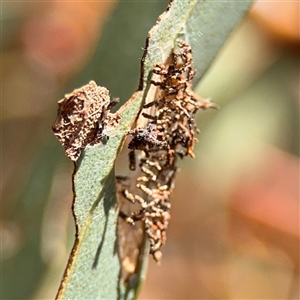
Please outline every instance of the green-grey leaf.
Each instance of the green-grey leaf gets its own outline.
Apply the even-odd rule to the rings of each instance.
[[[137,92],[118,112],[122,118],[120,123],[111,136],[107,143],[87,148],[83,156],[77,164],[74,176],[74,212],[77,229],[77,236],[58,296],[61,299],[132,299],[136,297],[136,291],[141,280],[136,280],[136,284],[126,287],[119,283],[121,267],[117,252],[116,230],[118,215],[116,205],[114,163],[123,141],[126,131],[130,129],[146,96],[149,86],[154,63],[164,62],[172,52],[178,38],[187,41],[194,51],[194,60],[197,71],[197,79],[201,78],[209,67],[213,59],[231,31],[242,18],[251,4],[251,0],[242,2],[228,1],[221,2],[192,0],[186,1],[174,0],[168,11],[160,17],[160,22],[155,25],[149,33],[147,47],[143,60],[142,77],[140,87],[141,91]],[[138,279],[144,274],[137,274]],[[143,259],[146,263],[147,256]]]

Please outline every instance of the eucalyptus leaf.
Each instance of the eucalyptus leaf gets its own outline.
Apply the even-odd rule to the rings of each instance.
[[[76,239],[71,255],[58,295],[58,299],[134,299],[137,295],[137,290],[144,276],[147,255],[143,256],[142,265],[135,274],[135,280],[127,283],[121,282],[121,275],[122,263],[118,256],[117,226],[118,218],[118,211],[116,201],[116,195],[114,166],[116,158],[123,144],[126,133],[131,127],[134,122],[143,103],[151,98],[149,94],[150,82],[154,63],[164,63],[172,53],[178,39],[185,40],[193,48],[195,65],[198,71],[196,80],[202,77],[232,30],[242,18],[251,5],[251,1],[236,2],[230,1],[221,2],[192,0],[186,1],[173,0],[165,13],[160,16],[158,22],[150,31],[148,35],[145,52],[142,61],[142,70],[139,91],[134,94],[128,102],[123,105],[117,113],[121,118],[119,125],[112,131],[108,140],[96,146],[86,148],[81,158],[76,164],[73,178],[74,200],[74,213],[77,230]]]

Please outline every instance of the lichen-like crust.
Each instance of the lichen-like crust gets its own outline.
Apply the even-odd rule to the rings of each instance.
[[[104,136],[104,130],[107,125],[114,122],[118,122],[118,115],[110,113],[110,109],[116,101],[115,100],[111,101],[108,90],[104,87],[97,86],[97,85],[94,81],[90,81],[87,85],[73,91],[72,93],[65,95],[64,99],[58,101],[58,105],[59,105],[57,118],[52,127],[54,133],[56,137],[60,142],[64,148],[66,154],[72,161],[76,161],[84,148],[88,145],[94,145],[100,142]]]

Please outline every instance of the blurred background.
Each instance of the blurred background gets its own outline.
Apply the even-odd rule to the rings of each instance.
[[[150,259],[148,274],[139,299],[299,299],[299,41],[299,2],[271,2],[257,1],[241,26],[233,33],[211,68],[196,90],[202,97],[209,97],[221,106],[221,110],[200,112],[197,120],[201,131],[196,148],[196,159],[187,159],[181,163],[173,199],[172,219],[170,225],[167,244],[163,249],[163,262],[159,267]],[[109,89],[113,97],[120,97],[123,104],[138,87],[140,63],[147,32],[155,23],[157,18],[165,9],[168,1],[74,2],[51,1],[47,2],[2,2],[1,85],[2,125],[1,235],[2,299],[54,299],[74,240],[74,224],[71,211],[72,200],[71,179],[73,164],[65,156],[62,148],[52,133],[51,126],[56,117],[57,102],[64,94],[93,80]]]

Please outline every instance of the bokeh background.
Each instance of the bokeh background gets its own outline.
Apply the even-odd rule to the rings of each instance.
[[[198,122],[201,132],[196,149],[196,158],[182,162],[173,198],[172,218],[168,234],[168,244],[163,248],[163,263],[160,267],[150,260],[147,278],[139,299],[299,299],[299,41],[299,2],[282,1],[274,2],[257,1],[247,18],[233,34],[196,90],[202,97],[210,97],[222,107],[219,111],[207,111],[199,113]],[[1,269],[2,299],[54,299],[74,238],[74,224],[71,211],[71,176],[73,165],[64,155],[61,147],[52,133],[51,126],[56,116],[57,102],[65,94],[93,79],[110,90],[112,97],[121,97],[121,103],[126,101],[138,87],[140,63],[147,32],[154,25],[157,18],[166,8],[167,1],[75,2],[50,1],[46,2],[1,2],[1,134],[1,219]],[[121,167],[127,155],[123,155],[118,159]]]

